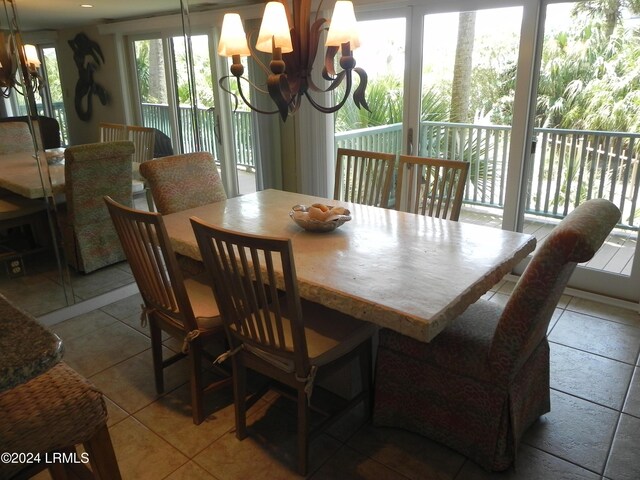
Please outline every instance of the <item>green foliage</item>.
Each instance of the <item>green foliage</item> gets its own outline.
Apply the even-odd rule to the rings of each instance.
[[[573,21],[566,31],[560,32],[545,40],[539,84],[536,117],[537,126],[556,128],[633,132],[638,131],[640,120],[640,56],[639,33],[637,29],[626,27],[621,20],[623,7],[637,12],[640,1],[602,0],[577,3],[573,11]]]
[[[403,119],[403,87],[401,79],[388,75],[376,79],[368,84],[366,92],[366,98],[371,111],[357,108],[350,98],[336,114],[336,131],[344,131],[397,123],[401,123]],[[435,86],[431,89],[426,91],[422,97],[422,121],[446,121],[448,117],[449,103],[443,94],[441,86]],[[344,90],[340,88],[335,98],[342,98]]]

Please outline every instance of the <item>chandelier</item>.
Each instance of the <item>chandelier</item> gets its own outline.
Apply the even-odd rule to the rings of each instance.
[[[0,30],[0,94],[5,98],[9,97],[13,88],[22,95],[26,95],[28,91],[35,93],[42,87],[42,79],[39,70],[41,64],[38,58],[36,47],[30,44],[24,45],[17,24],[17,15],[14,0],[3,0],[6,17],[9,23],[8,36]]]
[[[219,83],[224,90],[234,94],[223,84],[234,76],[236,80],[237,90],[244,103],[257,112],[267,114],[279,113],[283,121],[298,110],[304,96],[314,108],[323,113],[333,113],[339,110],[350,96],[353,85],[353,72],[359,76],[359,82],[353,93],[353,101],[357,107],[369,110],[365,97],[367,74],[362,68],[357,67],[352,51],[359,46],[359,37],[352,1],[336,1],[325,43],[326,50],[322,78],[330,84],[324,89],[315,84],[311,74],[322,34],[329,20],[317,15],[311,19],[311,0],[293,0],[292,12],[284,0],[268,2],[265,8],[255,47],[250,49],[240,16],[236,13],[225,13],[218,50],[220,56],[232,57],[231,74],[221,78]],[[267,73],[267,90],[258,87],[243,76],[245,70],[240,57],[253,55],[257,64]],[[271,111],[263,110],[250,103],[242,88],[243,81],[252,86],[259,92],[269,94],[277,109]],[[345,86],[343,97],[334,105],[325,106],[315,101],[309,91],[325,93],[334,90],[344,82]],[[272,54],[268,69],[257,56],[255,50]],[[337,72],[334,66],[336,54],[341,51],[339,62],[341,70]]]

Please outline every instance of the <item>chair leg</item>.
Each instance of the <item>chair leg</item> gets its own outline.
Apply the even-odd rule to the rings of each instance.
[[[162,343],[162,331],[150,317],[149,321],[151,340],[151,344],[153,363],[156,391],[159,394],[164,392],[163,364]]]
[[[155,212],[154,203],[152,194],[151,189],[145,186],[146,199],[147,201],[149,212]]]
[[[303,476],[306,475],[308,467],[308,459],[309,427],[309,416],[308,399],[303,385],[298,388],[297,411],[297,423],[298,436],[297,440],[298,444],[298,473]]]
[[[236,438],[241,440],[247,437],[246,419],[246,369],[242,363],[237,357],[238,355],[232,357],[233,367],[233,378],[234,394],[235,410]]]
[[[201,345],[196,341],[190,344],[189,359],[191,374],[191,382],[190,380],[191,388],[192,410],[193,423],[199,425],[204,419],[203,381],[202,376],[202,354]]]
[[[85,449],[89,455],[89,459],[95,476],[99,479],[104,480],[121,480],[121,476],[108,429],[105,423],[84,445]]]

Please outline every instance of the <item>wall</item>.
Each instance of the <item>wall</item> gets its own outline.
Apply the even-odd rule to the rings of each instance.
[[[126,123],[125,110],[117,60],[115,34],[101,35],[96,26],[77,29],[59,30],[56,47],[60,71],[60,76],[63,89],[63,97],[67,116],[71,146],[99,141],[99,122]],[[92,115],[88,121],[81,120],[76,112],[74,104],[76,85],[79,77],[78,70],[74,60],[74,52],[69,43],[80,32],[84,33],[99,45],[104,57],[104,61],[94,73],[94,82],[101,85],[108,91],[109,99],[108,105],[102,105],[95,94],[92,98]],[[83,104],[86,105],[86,96]]]

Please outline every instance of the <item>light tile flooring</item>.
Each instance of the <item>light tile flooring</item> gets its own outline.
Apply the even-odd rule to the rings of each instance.
[[[561,301],[550,326],[552,407],[525,435],[514,469],[501,474],[490,474],[454,451],[412,433],[388,428],[376,428],[353,417],[317,438],[311,445],[310,478],[317,479],[595,479],[628,480],[640,478],[640,458],[637,447],[640,443],[640,316],[635,312],[566,296]],[[239,442],[234,435],[233,404],[230,389],[211,395],[205,402],[210,415],[202,425],[194,426],[191,420],[186,364],[176,363],[166,371],[166,394],[159,396],[154,391],[148,332],[139,325],[140,298],[136,295],[53,326],[66,345],[65,360],[98,386],[107,396],[110,430],[120,468],[125,479],[276,479],[299,478],[294,472],[295,412],[274,394],[250,409],[250,437]],[[504,304],[512,286],[510,282],[503,282],[485,297]],[[178,346],[169,339],[164,344],[173,350]],[[44,472],[37,478],[49,478]]]

